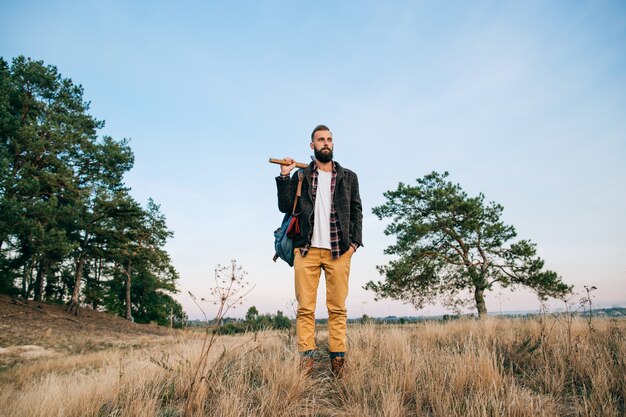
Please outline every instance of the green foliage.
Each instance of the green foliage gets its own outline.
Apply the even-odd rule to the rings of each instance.
[[[238,323],[230,323],[230,322],[221,326],[214,330],[214,333],[222,335],[231,335],[235,334],[244,333],[246,332],[246,328],[240,324]]]
[[[255,306],[251,306],[248,310],[246,314],[245,319],[247,322],[251,322],[255,321],[258,316],[259,313],[256,307]]]
[[[375,321],[366,314],[363,314],[361,318],[360,320],[359,318],[359,323],[362,324],[370,324],[374,322]]]
[[[505,288],[523,286],[534,290],[540,298],[563,296],[571,291],[571,287],[562,282],[555,272],[544,270],[544,263],[536,254],[536,245],[528,240],[522,240],[505,245],[517,236],[514,227],[503,223],[501,219],[503,207],[493,202],[485,203],[483,194],[470,198],[458,185],[446,180],[448,173],[433,172],[417,180],[417,186],[410,186],[400,183],[397,190],[384,193],[388,202],[373,209],[373,213],[380,219],[390,219],[384,234],[396,236],[396,242],[385,249],[385,254],[398,256],[387,265],[377,267],[380,273],[386,277],[384,281],[368,282],[364,288],[376,291],[377,297],[400,299],[413,304],[418,308],[441,299],[449,306],[456,308],[466,303],[462,294],[470,294],[480,316],[485,316],[487,312],[484,300],[484,290],[491,290],[496,283]]]
[[[226,323],[215,330],[216,333],[221,334],[228,334],[243,333],[249,331],[256,331],[272,329],[282,330],[283,329],[290,329],[292,324],[290,319],[284,316],[283,312],[279,310],[275,315],[267,314],[259,315],[257,308],[255,306],[251,306],[248,310],[244,321],[235,323],[231,322]]]
[[[291,320],[283,315],[283,312],[279,310],[274,318],[273,323],[274,328],[277,329],[287,329],[291,328]]]
[[[133,167],[134,157],[127,140],[117,141],[110,137],[98,138],[97,132],[105,123],[88,114],[89,103],[83,99],[83,88],[60,75],[55,67],[18,56],[9,64],[0,57],[0,213],[0,292],[56,301],[71,301],[71,307],[76,311],[82,297],[94,308],[106,308],[133,317],[140,322],[154,321],[164,324],[169,320],[170,306],[182,318],[182,311],[168,294],[176,292],[177,274],[164,247],[166,240],[172,236],[157,205],[151,199],[145,209],[129,195],[122,177]]]

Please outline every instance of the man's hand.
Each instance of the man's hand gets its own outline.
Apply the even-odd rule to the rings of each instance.
[[[280,168],[282,177],[283,176],[289,176],[291,171],[296,167],[296,161],[290,157],[286,157],[283,159],[291,165],[281,165]]]

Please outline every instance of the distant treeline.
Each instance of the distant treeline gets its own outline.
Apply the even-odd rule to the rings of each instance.
[[[133,167],[134,157],[127,140],[116,140],[108,136],[98,137],[98,131],[105,123],[88,114],[89,102],[84,100],[82,87],[61,76],[55,67],[19,56],[10,64],[0,57],[0,292],[22,297],[68,304],[68,309],[77,314],[79,305],[109,311],[139,322],[169,323],[171,315],[180,322],[184,315],[182,308],[170,295],[175,292],[178,275],[164,247],[167,239],[172,235],[158,206],[150,199],[144,207],[132,197],[122,177]]]
[[[445,314],[440,316],[407,316],[400,317],[396,316],[376,317],[371,317],[364,315],[360,318],[348,319],[349,323],[403,324],[418,323],[432,321],[450,321],[465,318],[477,318],[474,314],[465,315],[449,314]],[[607,308],[588,309],[580,311],[559,311],[548,313],[552,316],[573,315],[571,316],[606,318],[626,318],[626,308],[622,307],[613,307]],[[538,312],[516,313],[506,313],[491,314],[492,317],[512,318],[521,319],[525,318],[532,319],[542,314]],[[315,323],[322,324],[326,324],[328,319],[317,319]]]
[[[213,332],[220,334],[234,334],[264,330],[275,329],[291,329],[291,320],[282,313],[279,309],[276,314],[260,314],[255,306],[251,306],[248,310],[244,319],[239,319],[227,317],[221,319],[219,323],[213,323],[209,325],[206,320],[190,320],[185,324],[189,327],[214,327]]]
[[[290,329],[293,320],[285,316],[282,311],[277,311],[277,315],[267,314],[259,315],[254,306],[248,310],[245,318],[241,319],[228,317],[223,318],[219,325],[213,325],[215,332],[222,334],[231,334],[270,329]],[[476,319],[477,315],[471,314],[467,315],[447,314],[436,316],[401,316],[371,317],[365,314],[360,318],[349,318],[347,323],[354,324],[409,324],[448,321],[452,321],[460,319]],[[551,316],[571,315],[589,318],[626,318],[626,307],[612,307],[573,312],[558,312],[550,313]],[[491,316],[512,319],[535,319],[540,313],[509,313],[493,314]],[[207,320],[189,320],[185,323],[185,327],[207,327]],[[315,319],[317,325],[324,326],[328,324],[328,319]]]

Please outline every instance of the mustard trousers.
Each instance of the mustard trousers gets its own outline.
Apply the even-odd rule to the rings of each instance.
[[[326,302],[328,313],[329,348],[331,352],[346,352],[346,344],[347,312],[345,305],[348,292],[348,284],[351,260],[352,255],[351,251],[344,253],[339,259],[332,259],[330,249],[311,248],[306,256],[302,258],[299,248],[295,250],[294,268],[295,276],[295,291],[298,304],[296,327],[299,351],[303,352],[316,349],[315,338],[315,315],[317,292],[321,273],[321,269],[325,271],[326,287]]]

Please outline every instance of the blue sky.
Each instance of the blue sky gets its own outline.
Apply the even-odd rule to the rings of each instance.
[[[83,86],[93,115],[107,122],[101,134],[130,139],[137,163],[126,179],[135,197],[144,203],[151,196],[161,207],[175,236],[167,246],[181,275],[179,299],[191,317],[201,316],[187,294],[208,295],[215,266],[236,259],[256,285],[237,317],[253,304],[262,312],[286,311],[293,296],[292,271],[286,264],[272,263],[272,233],[283,217],[277,211],[274,179],[279,167],[267,163],[268,158],[288,156],[307,162],[310,130],[320,122],[330,126],[334,134],[336,159],[359,174],[364,211],[364,247],[354,256],[348,302],[349,317],[445,313],[438,305],[419,311],[395,301],[373,301],[373,294],[360,288],[368,281],[380,279],[374,267],[388,261],[382,250],[393,241],[383,234],[384,224],[371,215],[371,208],[384,202],[383,192],[435,170],[448,172],[471,195],[483,192],[487,199],[504,205],[504,220],[516,227],[519,237],[534,240],[547,265],[580,291],[585,284],[598,286],[595,302],[601,305],[626,305],[626,6],[623,1],[480,2],[384,2],[364,1],[320,2],[211,2],[34,1],[0,2],[0,56],[8,60],[20,54],[57,66],[60,72]],[[527,292],[494,291],[486,298],[489,311],[537,309],[540,304]],[[323,280],[318,297],[318,317],[325,317]]]

